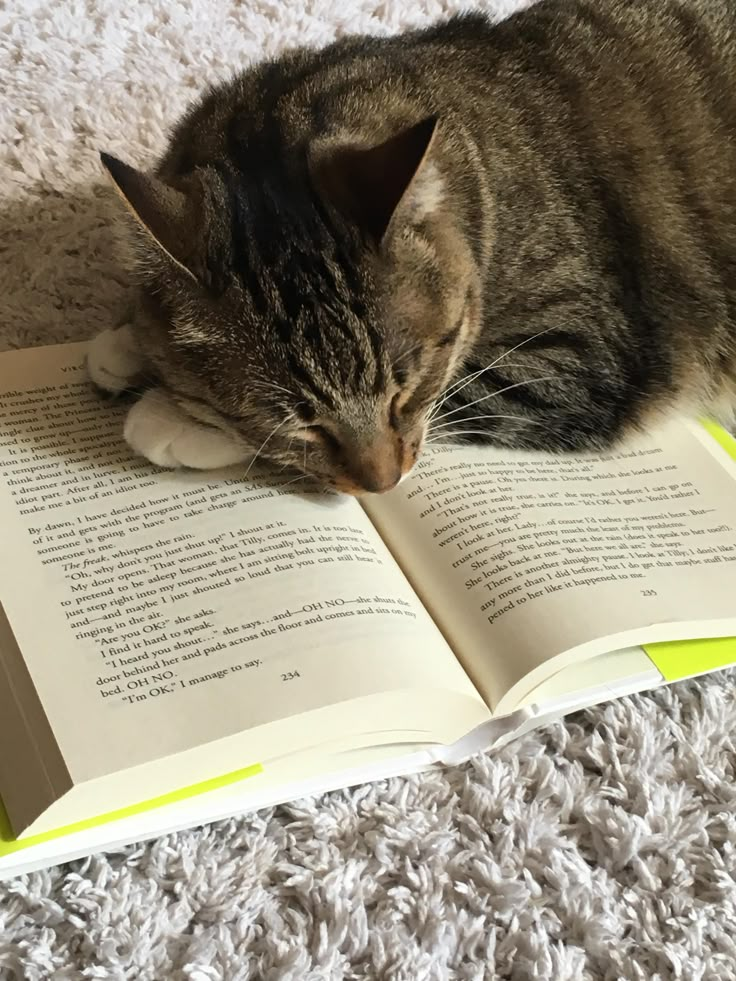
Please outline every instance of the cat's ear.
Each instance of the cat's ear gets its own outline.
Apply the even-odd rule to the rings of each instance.
[[[138,224],[167,256],[193,278],[198,279],[199,275],[196,244],[199,236],[200,210],[196,202],[191,196],[171,187],[155,177],[144,173],[106,153],[102,152],[99,157],[129,211]]]
[[[313,147],[310,153],[310,170],[317,186],[326,199],[346,217],[353,221],[376,243],[382,240],[396,211],[403,200],[411,196],[425,166],[430,147],[437,128],[437,117],[432,116],[404,129],[380,144],[368,146],[360,145],[353,142],[329,142],[325,145]]]

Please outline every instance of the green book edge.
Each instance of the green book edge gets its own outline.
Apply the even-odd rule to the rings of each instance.
[[[13,835],[5,809],[0,800],[0,857],[46,842],[81,831],[92,829],[102,825],[188,799],[245,780],[262,772],[263,768],[261,764],[255,764],[211,779],[193,784],[169,793],[52,830],[18,840]]]
[[[256,764],[169,793],[34,836],[18,839],[13,836],[6,812],[0,799],[0,858],[32,846],[181,801],[242,781],[263,771],[262,765]],[[671,682],[736,664],[736,638],[719,638],[659,643],[645,646],[644,650],[666,680]],[[736,462],[736,440],[718,424],[709,420],[702,420],[703,427]]]
[[[668,683],[707,673],[736,664],[736,637],[683,640],[646,645],[642,648]],[[700,420],[703,427],[736,462],[736,439],[716,423],[710,420]]]

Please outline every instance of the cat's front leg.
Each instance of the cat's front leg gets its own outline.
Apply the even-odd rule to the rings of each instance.
[[[112,328],[101,331],[90,343],[87,350],[87,370],[93,384],[103,392],[113,395],[118,395],[139,385],[145,380],[145,361],[140,351],[131,325],[127,324],[116,328]]]
[[[225,467],[249,460],[252,454],[241,442],[222,431],[199,422],[188,416],[164,389],[156,387],[148,390],[129,410],[124,427],[124,437],[134,451],[156,465],[165,468],[186,468],[207,470]]]

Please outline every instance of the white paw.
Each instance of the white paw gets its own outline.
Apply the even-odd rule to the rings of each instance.
[[[119,394],[130,387],[140,376],[144,369],[144,361],[137,347],[131,326],[127,325],[116,329],[108,329],[101,332],[90,342],[87,352],[87,371],[93,383],[105,391],[115,394]]]
[[[222,468],[244,461],[251,456],[244,446],[223,432],[200,423],[185,414],[163,389],[151,389],[145,393],[128,412],[124,426],[124,437],[134,451],[158,466],[168,468],[184,467],[205,470]]]

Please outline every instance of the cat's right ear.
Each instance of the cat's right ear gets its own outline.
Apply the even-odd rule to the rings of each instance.
[[[355,222],[370,239],[378,244],[383,240],[402,203],[413,204],[415,213],[433,206],[440,197],[439,179],[433,169],[427,166],[428,155],[438,124],[437,116],[431,116],[402,130],[380,143],[367,145],[350,141],[330,140],[326,144],[311,146],[308,157],[312,178],[324,197],[348,218]]]
[[[200,280],[196,247],[200,219],[199,210],[193,200],[182,192],[171,187],[155,177],[144,173],[106,153],[100,152],[100,159],[128,210],[139,226],[162,251],[179,267],[195,280]]]

